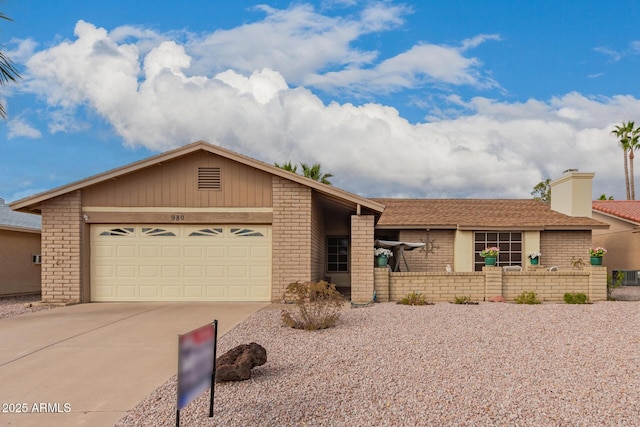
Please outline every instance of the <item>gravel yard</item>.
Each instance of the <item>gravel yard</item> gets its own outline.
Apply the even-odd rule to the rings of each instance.
[[[257,342],[268,350],[268,363],[254,370],[254,376],[249,382],[217,384],[214,418],[208,419],[208,392],[181,411],[181,424],[187,426],[343,426],[488,425],[551,426],[598,425],[635,426],[640,424],[640,302],[602,302],[591,305],[546,304],[535,306],[493,303],[465,306],[442,303],[430,306],[411,307],[385,303],[366,308],[345,310],[337,327],[323,331],[309,332],[280,327],[278,306],[271,306],[255,314],[219,340],[218,355],[241,343]],[[117,425],[175,426],[175,376],[135,408]]]
[[[30,305],[32,304],[41,301],[40,295],[26,295],[24,296],[0,297],[0,319],[16,316],[21,314],[50,309],[55,307],[43,305]]]

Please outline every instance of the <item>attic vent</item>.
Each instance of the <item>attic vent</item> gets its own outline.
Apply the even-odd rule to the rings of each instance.
[[[198,189],[211,190],[221,190],[221,171],[219,167],[198,167]]]

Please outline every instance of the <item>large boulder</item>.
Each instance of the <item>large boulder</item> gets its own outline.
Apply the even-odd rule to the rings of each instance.
[[[251,379],[251,371],[253,367],[264,365],[267,361],[267,356],[266,349],[257,343],[253,343],[237,346],[218,358],[216,362],[216,383],[232,381],[241,381]]]

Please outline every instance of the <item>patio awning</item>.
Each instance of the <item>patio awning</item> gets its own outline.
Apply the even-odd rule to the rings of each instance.
[[[410,251],[419,248],[425,247],[427,245],[424,243],[402,242],[400,241],[376,240],[375,240],[375,246],[383,248],[392,250],[397,248],[401,248],[404,250]]]
[[[392,271],[400,271],[400,257],[404,262],[406,269],[406,271],[410,271],[408,264],[404,255],[404,251],[412,251],[412,250],[425,247],[426,245],[425,243],[403,242],[399,241],[375,240],[375,246],[378,247],[392,250],[397,258],[394,267]]]

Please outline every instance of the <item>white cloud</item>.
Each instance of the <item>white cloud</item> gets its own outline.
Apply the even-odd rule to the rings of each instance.
[[[37,129],[28,124],[24,118],[20,117],[15,118],[11,119],[7,122],[8,132],[8,138],[11,139],[21,137],[36,139],[41,138],[42,136],[41,132]]]
[[[495,101],[482,96],[466,100],[458,96],[448,97],[450,109],[439,112],[439,118],[430,123],[410,124],[396,109],[378,104],[325,104],[309,89],[318,84],[324,87],[359,86],[383,91],[425,83],[482,86],[498,85],[482,74],[479,60],[465,56],[462,52],[496,36],[481,35],[463,42],[459,48],[422,43],[368,68],[364,65],[377,59],[376,53],[355,51],[349,44],[366,31],[396,25],[406,11],[388,9],[371,12],[369,21],[322,16],[303,4],[282,11],[263,6],[267,19],[182,44],[142,32],[145,41],[154,40],[144,51],[136,44],[136,30],[107,31],[80,20],[76,27],[76,38],[36,53],[27,63],[26,90],[42,95],[59,117],[57,131],[67,130],[81,124],[66,121],[79,106],[86,106],[106,120],[129,146],[143,145],[153,150],[164,150],[197,140],[205,140],[269,162],[294,161],[321,162],[324,168],[335,175],[334,185],[369,196],[407,195],[420,196],[528,197],[533,185],[544,178],[559,176],[564,169],[575,167],[597,173],[596,193],[614,194],[621,167],[616,141],[609,133],[613,125],[627,119],[628,112],[640,110],[640,101],[630,96],[590,98],[574,92],[548,100],[530,100],[524,103]],[[339,70],[323,74],[320,70],[336,66]]]

